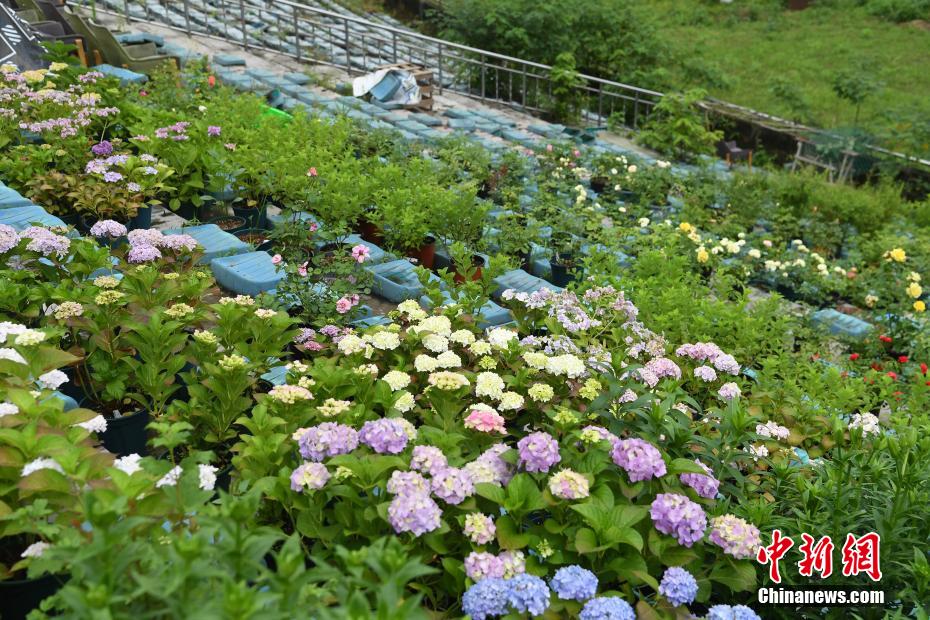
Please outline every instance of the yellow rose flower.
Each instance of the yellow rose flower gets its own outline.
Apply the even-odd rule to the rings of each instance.
[[[698,248],[696,252],[696,258],[699,263],[706,263],[709,259],[709,254],[706,249],[702,246],[702,247]]]
[[[922,287],[918,284],[916,282],[912,282],[906,289],[908,295],[915,299],[921,296],[922,292]]]
[[[683,232],[687,233],[691,231],[693,227],[690,223],[686,222],[683,222],[679,224],[678,228]]]
[[[887,253],[888,258],[896,262],[902,263],[906,261],[906,252],[901,248],[894,248]]]
[[[920,300],[918,300],[913,303],[913,307],[916,312],[921,313],[919,312],[923,312],[926,310],[926,306],[924,302]]]

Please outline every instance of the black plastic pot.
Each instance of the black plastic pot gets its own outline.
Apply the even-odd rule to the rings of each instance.
[[[233,205],[232,209],[235,215],[245,219],[247,228],[260,229],[264,228],[266,219],[266,209],[263,205],[261,208],[244,207]]]
[[[558,263],[550,260],[551,274],[550,280],[552,284],[563,288],[576,279],[570,270],[572,268],[562,263]]]
[[[238,232],[250,227],[246,219],[237,215],[224,215],[213,218],[207,222],[217,225],[226,232],[234,234]]]
[[[83,229],[82,216],[76,213],[69,214],[61,214],[57,216],[67,225],[73,227],[78,230],[83,234],[86,234],[87,231]]]
[[[178,208],[176,212],[177,215],[187,220],[197,219],[202,220],[203,208],[202,204],[200,207],[196,206],[191,203],[183,203]]]
[[[139,208],[136,215],[130,219],[127,225],[128,230],[145,229],[151,228],[152,220],[152,207],[147,205],[146,206]]]
[[[524,252],[523,251],[516,253],[520,263],[519,267],[528,273],[533,273],[531,272],[532,266],[532,260],[531,253],[528,251]]]
[[[235,236],[241,240],[256,246],[256,250],[263,251],[267,251],[272,247],[272,243],[267,237],[267,231],[259,228],[248,228],[235,232]]]
[[[12,580],[0,580],[0,597],[2,612],[3,620],[22,620],[46,598],[56,593],[64,584],[66,578],[54,575],[44,575],[34,579]]]
[[[141,410],[132,414],[118,418],[107,420],[107,429],[102,436],[103,446],[112,453],[121,456],[126,456],[134,453],[142,455],[147,454],[147,432],[146,428],[150,420],[149,411]]]

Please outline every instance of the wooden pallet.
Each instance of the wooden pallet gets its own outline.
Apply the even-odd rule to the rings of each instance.
[[[413,75],[420,90],[421,96],[421,100],[419,104],[408,106],[404,106],[409,109],[417,109],[431,111],[433,107],[433,71],[411,63],[395,63],[377,67],[377,70],[388,69],[394,69],[408,72]]]

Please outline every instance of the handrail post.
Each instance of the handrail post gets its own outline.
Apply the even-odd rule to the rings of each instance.
[[[296,52],[297,60],[301,62],[301,40],[299,28],[299,24],[296,7],[291,6],[292,14],[292,18],[294,30],[294,34],[296,45]]]
[[[441,95],[443,92],[443,47],[441,43],[438,46],[438,93]]]
[[[244,0],[239,0],[239,6],[240,28],[242,32],[242,43],[245,50],[248,50],[248,37],[246,32],[245,17],[245,11]]]
[[[398,63],[397,40],[397,35],[396,31],[392,31],[392,47],[393,63]]]
[[[190,11],[189,0],[184,0],[184,9],[186,28],[187,35],[191,36],[192,33],[191,30]],[[127,0],[127,5],[129,1]]]
[[[351,66],[349,50],[350,49],[349,24],[348,19],[343,18],[344,34],[344,41],[345,59],[346,71],[351,74]]]

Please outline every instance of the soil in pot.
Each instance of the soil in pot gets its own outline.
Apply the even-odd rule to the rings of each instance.
[[[33,579],[9,580],[0,580],[0,601],[2,601],[2,617],[6,620],[22,620],[46,598],[54,594],[64,585],[65,577],[47,574]]]
[[[478,255],[474,255],[472,258],[472,267],[474,268],[474,272],[471,277],[471,281],[477,281],[481,279],[482,275],[482,270],[485,263],[484,258]],[[466,276],[464,273],[460,273],[457,267],[456,268],[453,278],[456,283],[462,283],[466,281]]]
[[[411,258],[415,258],[418,262],[418,264],[429,269],[433,268],[435,260],[435,238],[428,236],[417,250],[408,251],[407,256]]]
[[[222,230],[226,232],[233,233],[243,230],[249,226],[245,218],[238,216],[230,216],[220,216],[212,219],[207,223],[215,224]]]
[[[107,429],[102,435],[103,446],[112,453],[121,456],[126,456],[134,453],[142,455],[147,454],[147,426],[150,420],[149,411],[141,410],[128,415],[107,420]]]
[[[243,241],[252,245],[258,250],[267,250],[271,248],[271,242],[268,238],[268,233],[264,230],[256,228],[247,228],[234,233],[236,237]]]
[[[235,215],[245,219],[247,228],[261,229],[264,228],[266,218],[264,205],[260,208],[250,207],[242,207],[234,205],[232,208]]]

